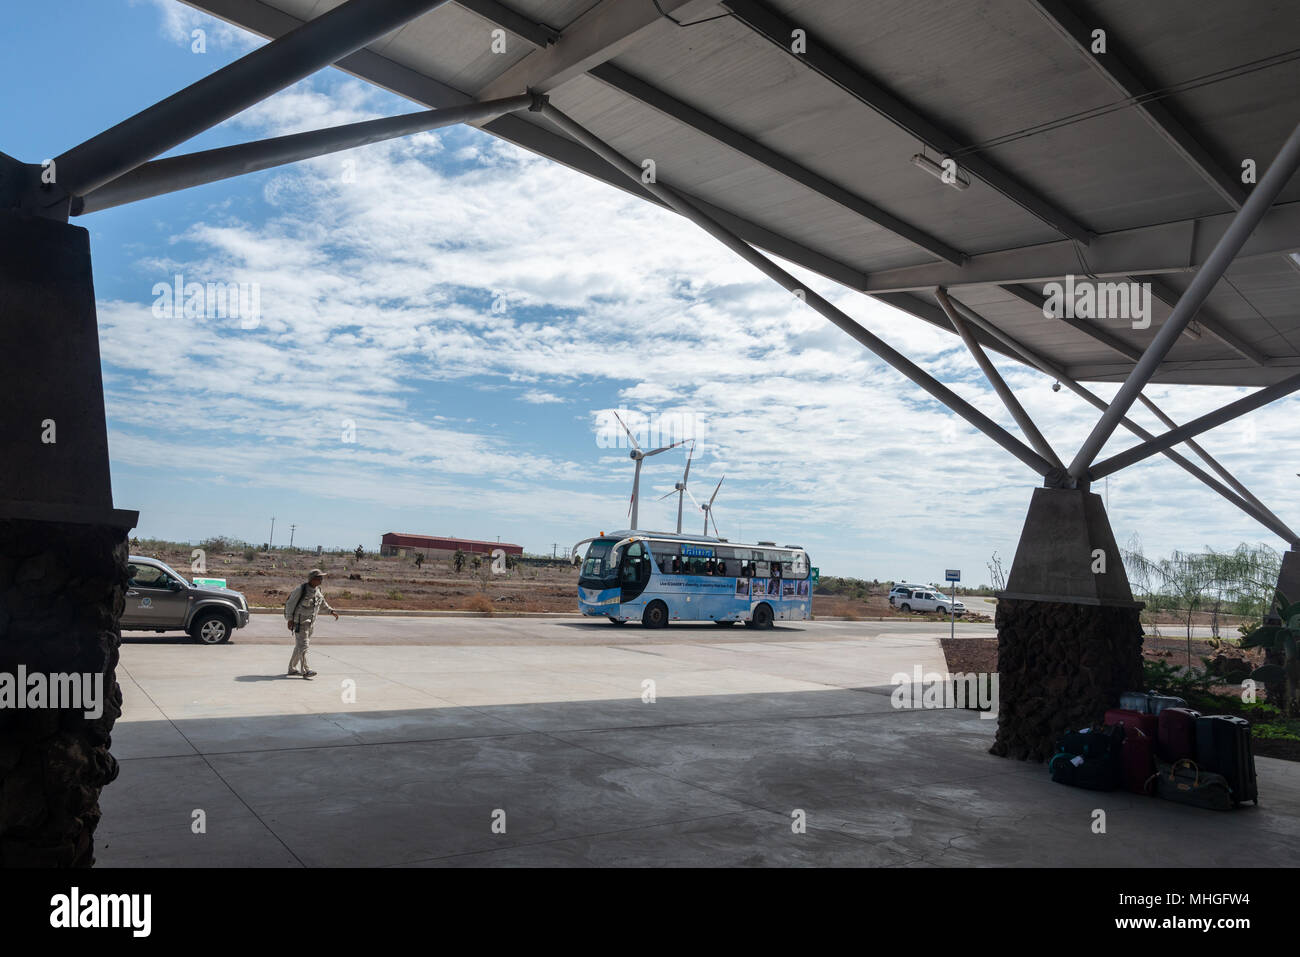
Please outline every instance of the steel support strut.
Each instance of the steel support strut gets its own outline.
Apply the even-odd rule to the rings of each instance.
[[[71,215],[81,215],[164,194],[237,176],[419,132],[492,118],[529,107],[535,102],[532,96],[525,94],[515,97],[373,120],[155,160],[138,167],[73,202]]]
[[[1186,439],[1183,444],[1193,451],[1231,487],[1240,495],[1271,516],[1276,517],[1259,498],[1255,495],[1224,466],[1197,442],[1191,439]],[[1139,394],[1139,400],[1169,429],[1177,428],[1178,424],[1144,394]]]
[[[1049,461],[886,343],[864,328],[832,304],[669,188],[658,182],[642,183],[642,169],[549,103],[540,112],[559,129],[591,150],[680,214],[693,222],[768,277],[798,297],[820,314],[993,440],[1041,476],[1046,476],[1055,468]]]
[[[1037,354],[960,301],[950,300],[962,315],[1043,372],[1059,381],[1100,411],[1105,412],[1110,406],[1107,402],[1069,376],[1064,369]],[[1185,457],[1171,449],[1164,449],[1162,454],[1294,547],[1300,545],[1300,537],[1270,510],[1252,496],[1243,497],[1214,478]],[[1125,428],[1144,440],[1154,439],[1154,435],[1126,416],[1121,421]]]
[[[1158,367],[1202,305],[1251,234],[1300,165],[1300,123],[1292,131],[1271,164],[1191,282],[1166,321],[1135,365],[1114,399],[1086,439],[1069,467],[1069,473],[1077,479],[1084,478],[1098,454]]]
[[[936,299],[988,380],[1034,448],[1058,469],[1065,469],[1060,459],[1015,396],[966,325],[959,316],[943,288],[935,288]]]
[[[340,5],[55,158],[57,182],[68,195],[84,195],[282,89],[399,28],[448,0],[348,0]]]
[[[1219,409],[1190,421],[1159,436],[1117,454],[1093,466],[1090,471],[1095,478],[1104,477],[1196,435],[1217,427],[1241,415],[1254,410],[1300,389],[1300,373],[1242,398]]]

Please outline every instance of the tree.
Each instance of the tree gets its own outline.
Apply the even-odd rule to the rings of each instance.
[[[358,545],[354,552],[355,557],[358,562],[362,559],[364,554],[364,550],[362,546]]]
[[[453,559],[453,566],[456,573],[459,573],[463,571],[466,559],[464,551],[458,548],[454,554]]]
[[[1203,553],[1174,552],[1170,558],[1153,561],[1143,556],[1140,540],[1135,534],[1122,555],[1133,593],[1142,597],[1152,615],[1161,610],[1176,611],[1185,623],[1187,647],[1187,667],[1191,667],[1192,626],[1196,612],[1210,607],[1214,634],[1218,637],[1218,618],[1225,604],[1233,607],[1239,615],[1263,614],[1268,608],[1280,566],[1280,555],[1266,545],[1240,545],[1231,552],[1217,552],[1209,548]]]
[[[999,591],[1004,591],[1006,588],[1006,579],[1001,560],[996,551],[992,555],[987,565],[992,582],[993,589]]]

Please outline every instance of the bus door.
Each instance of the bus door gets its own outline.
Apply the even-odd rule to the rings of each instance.
[[[633,600],[643,592],[650,578],[650,561],[648,553],[642,542],[633,542],[624,552],[619,565],[619,580],[621,591],[620,602],[626,602]]]

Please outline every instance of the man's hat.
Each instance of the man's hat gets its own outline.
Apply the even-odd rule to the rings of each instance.
[[[308,580],[317,577],[325,577],[326,573],[320,569],[316,568],[309,571]]]

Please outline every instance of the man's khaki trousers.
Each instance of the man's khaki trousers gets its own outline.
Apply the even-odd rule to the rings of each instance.
[[[314,620],[300,621],[294,632],[295,642],[295,648],[289,664],[289,671],[299,669],[304,672],[310,670],[307,661],[307,657]]]

